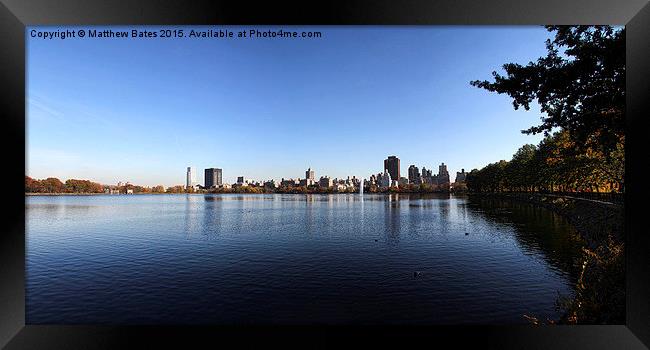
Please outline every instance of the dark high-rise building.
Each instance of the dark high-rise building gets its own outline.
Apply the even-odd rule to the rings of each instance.
[[[207,168],[209,169],[205,169],[204,176],[204,178],[205,188],[209,188],[219,186],[223,185],[222,184],[222,169],[218,168]]]
[[[438,179],[438,184],[443,184],[450,183],[450,178],[449,174],[447,170],[447,166],[443,162],[439,167],[439,172],[437,177]]]
[[[408,179],[409,183],[414,184],[415,184],[419,183],[420,179],[420,173],[418,168],[414,165],[410,165],[408,169]]]
[[[306,176],[305,176],[307,180],[315,180],[315,172],[309,168],[306,172]]]
[[[388,158],[384,160],[384,170],[387,170],[390,175],[392,180],[393,179],[398,180],[400,177],[400,159],[395,156],[389,156]]]
[[[462,182],[466,181],[466,179],[467,173],[466,173],[463,168],[462,171],[457,173],[456,177],[455,182]]]

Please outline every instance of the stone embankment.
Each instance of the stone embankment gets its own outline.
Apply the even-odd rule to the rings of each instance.
[[[474,196],[485,196],[502,198],[525,202],[540,206],[552,211],[565,218],[573,225],[591,248],[597,247],[606,241],[610,235],[616,242],[623,242],[624,238],[624,208],[622,204],[611,203],[595,200],[548,194],[518,193],[492,193],[490,194],[471,194]]]

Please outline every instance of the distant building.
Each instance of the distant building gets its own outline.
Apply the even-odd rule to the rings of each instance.
[[[389,156],[388,158],[384,160],[384,170],[387,170],[390,175],[392,179],[396,179],[396,180],[400,178],[400,159],[395,156]]]
[[[280,185],[284,187],[293,187],[299,185],[299,181],[292,179],[286,179],[282,178],[281,181]]]
[[[311,186],[316,184],[315,180],[313,179],[305,178],[307,179],[299,179],[299,185],[302,186]]]
[[[376,185],[378,181],[376,175],[372,174],[368,180],[367,183],[367,185]]]
[[[408,169],[408,182],[412,184],[419,184],[421,180],[421,176],[418,167],[414,165],[410,165]]]
[[[256,181],[252,179],[248,179],[242,176],[238,176],[236,185],[239,186],[243,186],[241,187],[252,185],[259,186],[261,185],[259,181]]]
[[[255,182],[251,179],[247,179],[243,176],[239,176],[237,179],[237,185],[242,186],[247,186],[252,184]]]
[[[126,194],[133,194],[133,192],[134,194],[133,189],[127,189],[126,192]]]
[[[315,172],[310,168],[306,171],[305,175],[307,180],[311,180],[314,181],[315,179]]]
[[[391,183],[391,176],[387,169],[385,169],[383,174],[378,174],[378,185],[381,187],[390,187]]]
[[[119,194],[119,188],[111,186],[109,186],[105,188],[104,191],[105,194]]]
[[[457,172],[455,182],[465,182],[466,180],[467,173],[463,170],[465,169],[461,169],[461,172]]]
[[[423,166],[422,169],[421,179],[421,183],[428,184],[435,184],[438,182],[437,181],[436,177],[432,175],[432,171],[427,169]]]
[[[404,177],[400,177],[398,183],[401,186],[405,186],[409,184],[409,182],[408,178]]]
[[[222,179],[222,169],[218,168],[208,168],[204,170],[204,180],[205,188],[207,189],[215,187],[219,187],[223,184]]]
[[[447,170],[447,166],[443,162],[439,167],[439,172],[437,176],[437,184],[446,184],[450,183],[450,178],[449,174]]]
[[[277,185],[274,180],[269,180],[265,182],[264,182],[263,186],[266,188],[273,189],[277,187]]]
[[[333,186],[333,181],[330,177],[326,176],[321,176],[321,177],[319,180],[319,186],[325,188],[329,188]]]
[[[196,175],[194,170],[193,167],[187,167],[186,178],[186,189],[187,189],[194,186],[196,182]]]

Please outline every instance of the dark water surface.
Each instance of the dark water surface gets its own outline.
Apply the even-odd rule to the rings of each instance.
[[[570,296],[576,276],[573,260],[579,255],[581,245],[570,225],[551,212],[525,204],[451,196],[389,195],[275,195],[161,195],[103,196],[31,196],[26,198],[27,235],[26,268],[26,315],[28,324],[278,323],[283,324],[363,323],[368,324],[502,324],[525,323],[524,314],[545,318],[556,318],[555,301],[559,293]]]

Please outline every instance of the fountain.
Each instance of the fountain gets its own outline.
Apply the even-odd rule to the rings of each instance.
[[[362,195],[363,195],[364,185],[364,179],[362,178],[360,182],[360,190],[359,194]]]

